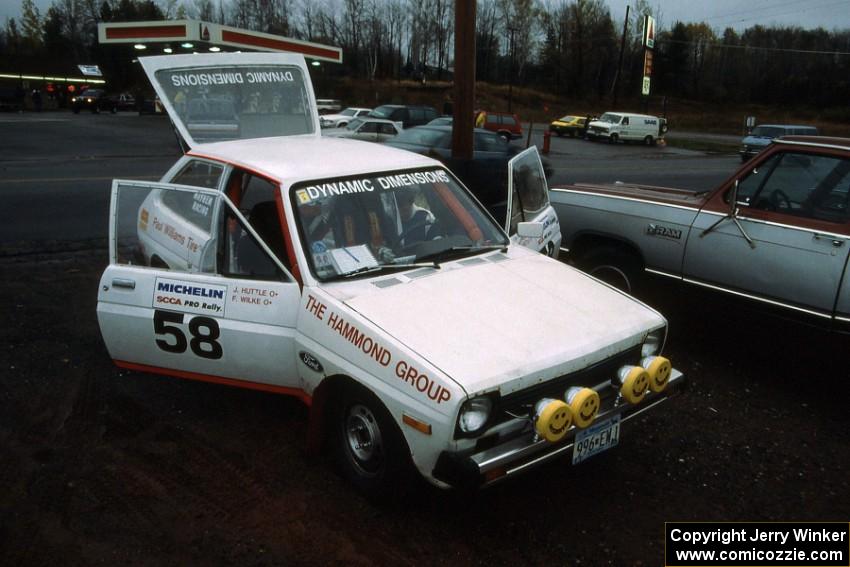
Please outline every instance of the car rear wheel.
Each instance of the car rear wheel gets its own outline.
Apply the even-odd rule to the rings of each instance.
[[[334,458],[342,475],[364,493],[370,496],[379,496],[382,492],[395,486],[404,479],[410,468],[409,452],[400,431],[385,407],[371,392],[359,386],[349,386],[339,393],[332,405],[330,420]]]
[[[510,142],[511,138],[511,137],[510,133],[506,132],[500,132],[497,134],[507,142]]]
[[[621,249],[610,246],[603,246],[589,250],[578,262],[580,269],[606,283],[629,294],[634,294],[638,287],[642,269],[640,261],[633,255]]]
[[[655,140],[652,135],[647,135],[644,139],[645,144],[649,146],[654,146],[655,144]]]

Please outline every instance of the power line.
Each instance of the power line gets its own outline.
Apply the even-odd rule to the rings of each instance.
[[[712,47],[728,49],[737,49],[780,52],[808,54],[827,55],[833,56],[844,55],[842,56],[850,55],[850,52],[834,51],[808,50],[788,48],[765,47],[757,46],[728,44],[713,42],[699,42],[658,38],[655,40],[659,43],[671,43],[687,45],[703,45],[707,47]]]
[[[823,9],[839,5],[846,5],[848,0],[829,1],[825,4],[817,4],[801,7],[799,0],[773,4],[768,7],[751,9],[728,13],[724,15],[708,17],[704,21],[721,20],[730,20],[725,24],[720,23],[716,25],[730,25],[736,23],[741,23],[754,20],[766,20],[780,16],[798,13],[802,11],[807,11],[815,9]],[[767,12],[766,8],[775,9],[794,5],[796,9],[771,13]],[[756,13],[760,14],[750,16],[743,18],[739,18],[736,16]]]

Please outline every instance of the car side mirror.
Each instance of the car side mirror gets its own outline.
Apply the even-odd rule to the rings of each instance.
[[[542,238],[544,233],[544,225],[540,222],[519,222],[517,226],[517,235],[521,238],[526,238],[535,239]]]

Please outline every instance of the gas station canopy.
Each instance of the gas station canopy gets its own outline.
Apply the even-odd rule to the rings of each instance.
[[[197,20],[171,20],[167,21],[152,21],[109,23],[98,23],[99,43],[104,44],[135,44],[139,50],[147,49],[149,43],[166,53],[191,53],[197,51],[235,51],[239,50],[299,53],[310,59],[338,63],[342,63],[342,48],[293,39],[282,36],[248,30]]]

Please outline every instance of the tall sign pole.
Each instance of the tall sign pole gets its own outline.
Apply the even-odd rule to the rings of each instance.
[[[655,19],[649,15],[645,15],[643,21],[644,66],[641,90],[641,93],[644,98],[644,105],[646,108],[651,88],[651,80],[653,64],[653,56],[655,41]]]
[[[473,141],[475,82],[475,34],[476,0],[457,0],[455,6],[455,43],[454,66],[454,94],[452,140],[452,156],[457,159],[471,160],[473,156]]]
[[[618,83],[621,72],[628,28],[630,10],[630,6],[627,5],[621,42],[618,65],[617,72],[616,72],[612,88],[613,100],[613,109],[617,110],[618,92]]]

